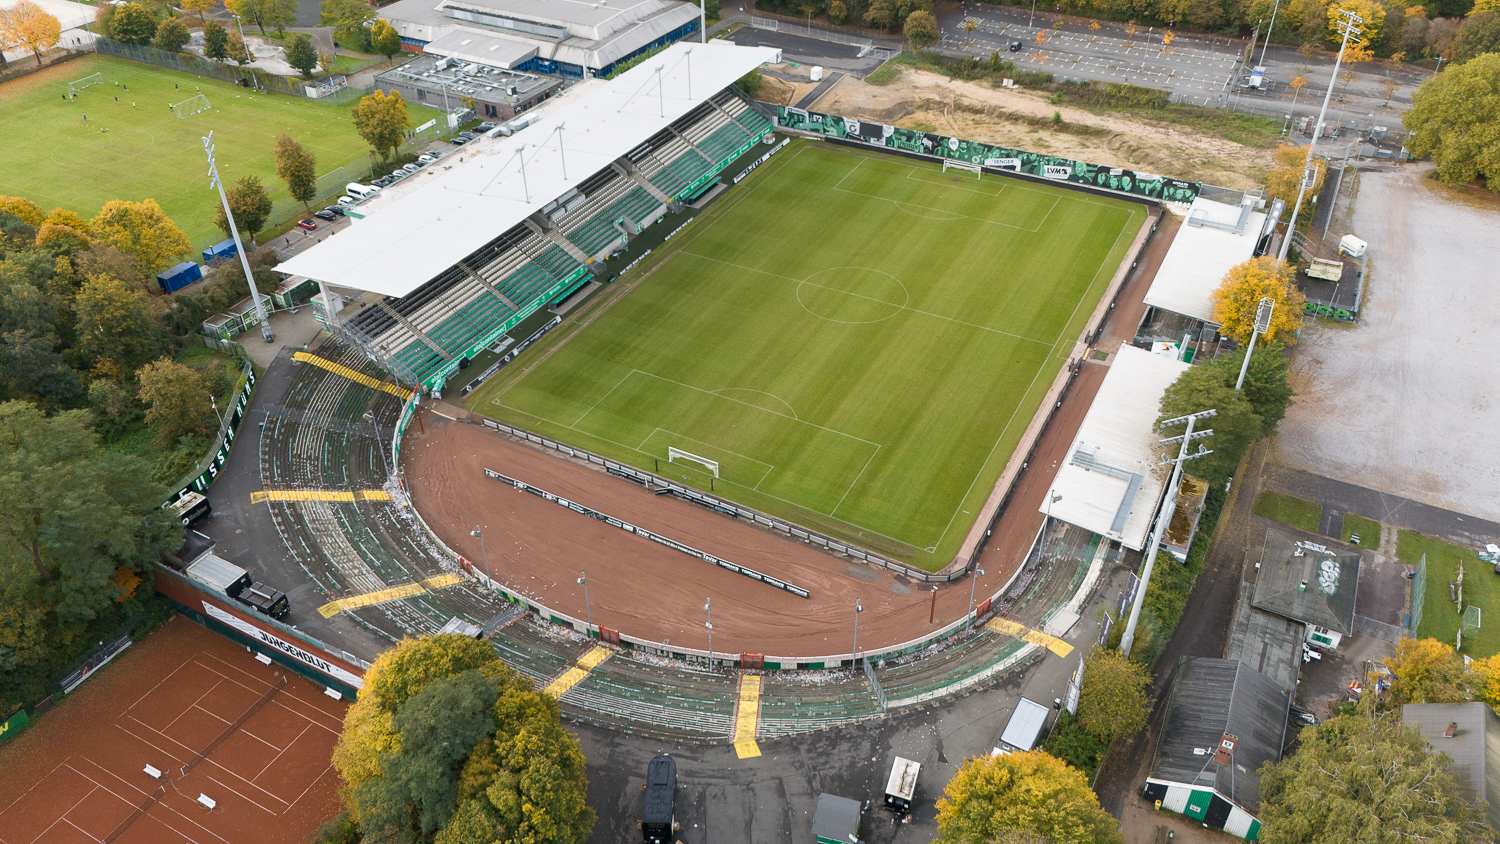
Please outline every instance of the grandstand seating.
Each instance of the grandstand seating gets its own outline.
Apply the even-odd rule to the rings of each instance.
[[[612,168],[603,169],[577,186],[584,201],[562,215],[552,211],[552,219],[534,224],[556,228],[545,236],[528,223],[515,226],[440,275],[404,297],[387,299],[381,307],[367,308],[350,321],[348,335],[385,362],[404,380],[423,382],[456,361],[488,333],[524,311],[545,304],[541,298],[565,279],[582,279],[583,264],[552,238],[559,235],[586,256],[596,256],[621,235],[614,222],[625,218],[639,225],[660,213],[660,198]],[[771,130],[771,123],[736,93],[726,90],[696,107],[625,157],[647,182],[676,200],[687,196],[725,166],[738,150]]]

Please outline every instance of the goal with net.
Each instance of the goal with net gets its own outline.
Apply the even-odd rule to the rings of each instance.
[[[982,167],[978,164],[960,161],[945,159],[943,162],[943,171],[945,174],[951,169],[961,170],[973,172],[977,178],[982,178]]]
[[[205,111],[209,110],[211,106],[205,95],[199,94],[187,100],[177,103],[172,106],[173,111],[179,119],[184,119]]]
[[[103,81],[101,73],[95,73],[69,83],[68,88],[69,94],[73,95],[91,86],[101,84]]]
[[[696,455],[673,447],[669,447],[669,462],[675,462],[679,459],[699,464],[709,470],[715,478],[719,478],[719,462]]]

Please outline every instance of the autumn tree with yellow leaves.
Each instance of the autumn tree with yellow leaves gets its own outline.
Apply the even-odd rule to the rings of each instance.
[[[154,199],[146,199],[140,202],[124,200],[112,200],[106,203],[101,210],[90,222],[90,232],[96,241],[116,248],[133,258],[143,275],[152,276],[163,267],[188,253],[191,247],[187,238]]]
[[[1261,298],[1271,298],[1276,304],[1269,329],[1261,339],[1267,341],[1295,342],[1295,332],[1301,325],[1304,297],[1295,284],[1295,271],[1291,265],[1269,255],[1248,260],[1231,268],[1211,297],[1214,306],[1213,320],[1221,325],[1219,332],[1242,343],[1249,342]]]
[[[1033,838],[1057,844],[1124,844],[1115,819],[1102,809],[1083,772],[1040,750],[1025,752],[971,758],[965,762],[949,783],[937,804],[939,834],[936,844],[990,844],[995,841]]]

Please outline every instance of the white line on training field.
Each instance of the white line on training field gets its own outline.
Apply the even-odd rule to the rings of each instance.
[[[613,386],[581,415],[578,418],[575,422],[567,427],[579,430],[575,427],[594,410],[601,403],[632,375],[637,371],[633,370],[629,373],[627,373]]]
[[[766,412],[789,420],[874,446],[878,448],[880,444],[834,429],[796,418],[773,410],[725,396],[720,396],[713,392],[669,378],[637,369],[632,372],[661,380],[692,390]]]
[[[831,517],[842,505],[847,496],[852,490],[875,457],[879,453],[880,447],[878,444],[875,451],[873,451],[860,471],[851,482],[839,500],[829,513]]]

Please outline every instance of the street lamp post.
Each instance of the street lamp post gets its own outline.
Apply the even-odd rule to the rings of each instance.
[[[1177,489],[1181,480],[1182,466],[1185,461],[1213,453],[1200,446],[1197,452],[1189,454],[1187,450],[1189,442],[1213,435],[1213,429],[1197,432],[1193,430],[1196,420],[1216,417],[1216,410],[1212,409],[1164,421],[1159,426],[1164,429],[1186,422],[1186,429],[1184,435],[1160,440],[1161,444],[1168,445],[1181,441],[1178,456],[1173,460],[1174,468],[1147,551],[1142,575],[1120,645],[1120,654],[1129,657],[1144,596],[1148,587],[1160,543],[1175,503]]]
[[[1285,261],[1290,248],[1292,237],[1305,193],[1315,179],[1313,159],[1345,51],[1350,37],[1361,33],[1356,24],[1362,23],[1364,19],[1349,10],[1341,10],[1342,18],[1338,25],[1343,33],[1341,45],[1314,131],[1304,167],[1304,173],[1288,227],[1287,236],[1284,240],[1279,251],[1278,260]]]
[[[482,532],[477,524],[475,528],[471,533],[471,536],[480,539],[482,560],[487,580],[490,580],[490,585],[494,584],[488,568],[487,557]]]
[[[854,632],[853,645],[851,655],[851,667],[857,666],[858,658],[858,649],[857,645],[858,639],[858,631],[859,615],[863,612],[860,600],[857,597],[856,601],[854,623]]]
[[[1275,305],[1275,301],[1269,297],[1264,297],[1260,300],[1252,333],[1235,387],[1237,391],[1241,389],[1246,376],[1257,336],[1268,331]]]
[[[711,597],[706,599],[705,604],[703,608],[707,616],[707,620],[705,626],[708,632],[709,656],[710,667],[712,667],[714,656],[712,637],[713,626],[711,620]]]
[[[1036,0],[1033,0],[1031,8],[1030,19],[1028,25],[1029,28],[1034,29],[1034,18],[1035,12]]]
[[[966,629],[971,629],[974,620],[973,616],[974,606],[975,590],[978,578],[985,575],[984,570],[976,568],[971,578],[971,593],[969,601],[969,615]]]
[[[586,616],[587,622],[592,628],[591,609],[587,587],[586,572],[581,571],[577,583],[583,587],[586,607]]]
[[[214,156],[213,135],[212,130],[209,135],[203,138],[204,147],[208,161],[209,174],[212,187],[217,189],[247,281],[265,342],[269,343],[275,340],[270,328],[263,298],[259,293],[247,255],[243,245],[218,172]]]
[[[1273,6],[1273,13],[1265,40],[1262,49],[1262,54],[1260,63],[1261,67],[1265,65],[1266,55],[1279,8],[1279,0],[1277,0]]]

